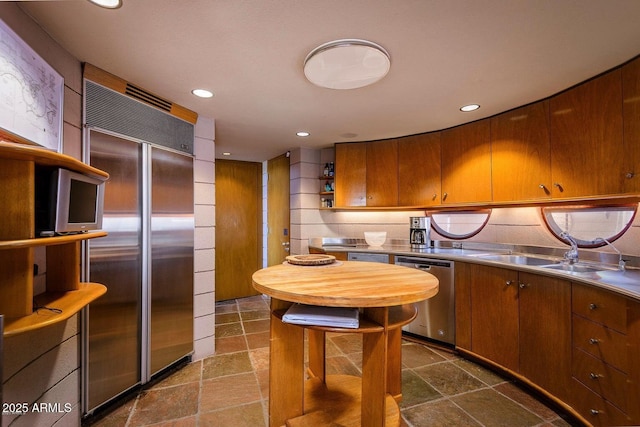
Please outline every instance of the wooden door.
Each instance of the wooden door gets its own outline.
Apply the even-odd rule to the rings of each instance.
[[[550,107],[552,193],[553,198],[562,198],[618,194],[622,192],[624,176],[622,133],[622,85],[621,70],[616,70],[585,83],[551,98]]]
[[[624,170],[623,170],[625,177],[623,191],[626,193],[636,193],[640,192],[640,57],[626,65],[622,69],[623,105],[623,135],[625,159]]]
[[[492,196],[494,201],[520,201],[546,199],[551,198],[551,173],[549,131],[549,112],[548,101],[543,101],[502,114],[491,119]]]
[[[398,206],[432,206],[440,203],[441,183],[441,157],[440,132],[427,133],[398,139]]]
[[[476,265],[470,265],[471,289],[471,348],[473,352],[489,359],[507,368],[517,372],[519,364],[518,287],[518,272],[506,269]]]
[[[221,160],[216,160],[216,263],[215,275],[216,283],[215,300],[219,301],[259,294],[252,286],[252,274],[262,267],[261,249],[262,245],[262,184],[261,179],[262,167],[261,163]]]
[[[521,272],[519,276],[520,340],[520,373],[549,392],[563,400],[568,400],[571,386],[571,282],[550,277]]]
[[[443,131],[441,136],[442,162],[442,204],[453,204],[491,201],[491,160],[490,137],[490,120],[482,120]]]
[[[392,207],[398,205],[398,155],[397,140],[388,140],[368,142],[366,148],[366,193],[367,195],[366,206],[385,207]]]
[[[268,266],[280,264],[284,261],[286,256],[289,255],[290,243],[290,164],[288,155],[282,155],[267,161],[267,262]]]
[[[335,145],[335,189],[334,198],[336,207],[366,206],[366,173],[367,147],[366,143],[344,143]]]

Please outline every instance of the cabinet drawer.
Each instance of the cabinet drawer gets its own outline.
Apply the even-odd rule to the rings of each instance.
[[[627,403],[628,379],[627,375],[597,358],[582,351],[574,348],[572,368],[573,377],[578,380],[590,389],[616,406],[627,413]]]
[[[617,332],[598,323],[592,322],[574,314],[573,317],[573,346],[583,350],[626,373],[628,372],[627,343],[627,336]]]
[[[616,407],[595,393],[578,381],[574,379],[572,400],[573,398],[573,406],[588,422],[594,426],[609,426],[632,425],[632,420]]]
[[[627,303],[626,299],[606,291],[601,290],[594,287],[579,285],[574,283],[572,287],[572,308],[573,312],[596,322],[601,323],[619,332],[626,334],[627,322]]]

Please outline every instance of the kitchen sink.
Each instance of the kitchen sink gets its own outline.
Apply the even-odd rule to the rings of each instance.
[[[489,255],[485,254],[483,255],[478,255],[477,258],[486,260],[493,261],[516,264],[520,265],[543,266],[548,266],[555,261],[554,260],[523,255],[505,254],[491,254]]]
[[[547,265],[541,266],[544,268],[571,273],[592,273],[599,272],[605,269],[601,267],[596,267],[585,265],[579,264],[557,263],[559,264]]]

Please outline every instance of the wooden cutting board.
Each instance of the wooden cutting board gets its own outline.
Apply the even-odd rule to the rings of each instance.
[[[291,264],[298,265],[308,266],[321,265],[331,264],[336,260],[335,256],[324,254],[310,254],[306,255],[291,255],[286,257],[286,261]]]

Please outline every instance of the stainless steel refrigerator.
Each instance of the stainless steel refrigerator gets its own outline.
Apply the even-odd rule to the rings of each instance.
[[[101,130],[89,129],[85,140],[90,164],[111,174],[105,189],[103,229],[109,233],[107,237],[91,240],[88,244],[88,269],[85,273],[90,281],[105,284],[108,289],[106,294],[88,307],[84,317],[85,334],[84,365],[84,414],[89,413],[137,385],[149,382],[155,374],[190,355],[193,350],[193,242],[194,236],[193,195],[193,157],[131,138]]]

